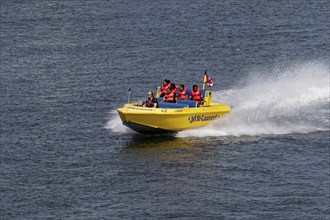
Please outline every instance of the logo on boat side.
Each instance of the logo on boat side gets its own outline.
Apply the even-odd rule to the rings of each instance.
[[[190,123],[202,121],[210,121],[214,120],[218,117],[217,115],[213,116],[196,115],[195,115],[194,116],[190,116],[188,119],[188,120]]]

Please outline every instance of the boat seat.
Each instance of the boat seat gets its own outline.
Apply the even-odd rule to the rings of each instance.
[[[178,104],[183,104],[188,105],[189,108],[192,108],[197,107],[197,102],[193,100],[178,100]],[[161,97],[157,99],[160,104],[163,99],[164,98],[162,98]]]
[[[188,107],[188,105],[186,104],[177,103],[163,102],[158,102],[158,107],[161,108],[181,108]]]
[[[188,108],[193,108],[197,107],[197,102],[193,100],[178,100],[178,103],[181,104],[186,104],[190,107]]]

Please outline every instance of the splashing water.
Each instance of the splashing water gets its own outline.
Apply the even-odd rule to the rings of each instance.
[[[228,104],[232,106],[232,110],[230,114],[206,127],[179,132],[176,136],[180,137],[229,136],[238,136],[247,135],[251,136],[275,134],[304,133],[330,130],[329,118],[330,116],[330,96],[329,81],[330,69],[329,64],[325,62],[307,62],[281,68],[275,68],[270,71],[254,72],[238,84],[241,84],[235,88],[225,91],[213,91],[213,97],[214,101]],[[113,111],[110,118],[105,127],[113,132],[126,133],[135,133],[123,125],[117,113]]]
[[[121,120],[116,111],[111,111],[110,114],[110,118],[109,120],[104,127],[106,129],[108,129],[115,133],[135,133],[134,131],[128,128],[123,125]]]
[[[329,84],[329,64],[317,62],[310,62],[299,64],[286,68],[276,68],[270,72],[259,72],[251,73],[245,81],[245,85],[237,89],[232,89],[227,91],[213,92],[215,102],[219,102],[226,103],[232,106],[232,110],[230,114],[224,118],[213,123],[207,127],[179,132],[177,136],[182,137],[195,136],[199,137],[208,136],[230,136],[274,134],[303,133],[318,131],[325,131],[329,130],[330,101]]]

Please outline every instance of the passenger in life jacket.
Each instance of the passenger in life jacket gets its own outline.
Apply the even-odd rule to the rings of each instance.
[[[176,96],[177,92],[178,87],[174,84],[176,83],[171,83],[171,86],[170,87],[172,91]]]
[[[202,100],[202,95],[198,86],[196,85],[194,85],[190,95],[190,98],[189,99],[197,101],[199,105],[201,104]]]
[[[162,101],[176,103],[176,94],[172,92],[174,91],[170,90],[172,89],[170,88],[167,89],[167,93],[164,97],[164,100]]]
[[[156,99],[153,95],[153,93],[150,89],[147,94],[148,96],[148,97],[144,105],[142,106],[144,107],[157,108],[158,106],[158,102],[157,97]]]
[[[178,95],[178,99],[181,100],[187,100],[188,98],[187,93],[186,95],[187,89],[182,83],[179,88]]]
[[[162,84],[161,88],[161,92],[160,97],[164,97],[167,93],[167,89],[170,88],[171,84],[171,82],[172,81],[165,79]]]

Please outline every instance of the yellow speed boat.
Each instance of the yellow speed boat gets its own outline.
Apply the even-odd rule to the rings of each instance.
[[[155,133],[174,132],[205,126],[229,113],[231,109],[229,105],[212,102],[212,93],[209,91],[205,91],[203,104],[197,107],[197,102],[190,100],[181,100],[177,103],[173,103],[159,102],[159,108],[154,108],[142,107],[142,104],[137,104],[133,103],[127,104],[117,110],[124,125],[140,133]]]

